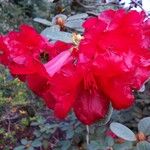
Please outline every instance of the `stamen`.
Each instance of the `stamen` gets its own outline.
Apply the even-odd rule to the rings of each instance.
[[[47,63],[49,60],[49,54],[45,52],[42,52],[40,55],[40,59],[43,64]]]
[[[81,40],[85,38],[79,34],[75,33],[73,33],[72,36],[72,40],[74,45],[78,46]]]

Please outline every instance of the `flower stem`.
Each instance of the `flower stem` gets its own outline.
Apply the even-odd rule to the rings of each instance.
[[[90,126],[86,125],[86,134],[87,132],[86,136],[86,140],[87,146],[90,144],[90,134],[89,130],[90,132],[89,127]]]

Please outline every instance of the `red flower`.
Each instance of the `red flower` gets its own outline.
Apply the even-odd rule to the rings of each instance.
[[[52,98],[52,97],[50,92],[48,92],[51,86],[50,81],[51,76],[52,76],[64,65],[71,54],[71,51],[67,50],[70,49],[72,45],[68,44],[58,41],[54,44],[50,44],[48,41],[35,31],[35,29],[27,25],[21,25],[18,32],[13,31],[6,35],[0,37],[0,51],[1,53],[0,58],[0,62],[8,67],[10,71],[14,77],[18,77],[21,80],[27,83],[28,87],[32,90],[39,96],[43,98],[47,103],[47,99],[50,98],[49,102],[49,104]],[[50,107],[50,104],[47,105]]]
[[[86,124],[90,124],[104,117],[108,110],[109,103],[107,99],[101,90],[98,86],[94,72],[92,72],[92,66],[88,64],[85,66],[81,64],[88,61],[83,56],[79,58],[78,51],[75,47],[71,49],[72,45],[57,41],[54,45],[49,45],[46,40],[42,38],[39,34],[38,35],[32,27],[24,26],[20,28],[21,32],[11,32],[7,35],[2,37],[3,38],[2,43],[4,44],[5,48],[8,53],[6,58],[8,63],[8,66],[13,75],[17,75],[21,80],[26,81],[30,89],[34,91],[38,95],[44,99],[46,103],[49,108],[54,109],[55,115],[60,118],[64,118],[73,107],[77,116],[82,122]],[[41,59],[40,61],[40,56],[44,58],[47,53],[47,61],[44,65]],[[32,36],[27,39],[22,38],[26,37],[28,33]],[[78,67],[77,58],[82,67]],[[85,67],[89,67],[88,72]],[[4,51],[3,47],[0,48]],[[36,40],[37,46],[35,43]]]
[[[3,37],[1,35],[0,37],[0,63],[5,64],[5,66],[8,62],[7,61],[7,50],[3,42],[1,41],[3,41]]]
[[[60,118],[65,118],[69,111],[73,109],[78,119],[85,124],[91,124],[105,117],[108,111],[110,101],[115,109],[124,109],[130,107],[134,102],[134,97],[133,90],[139,90],[145,82],[149,79],[150,75],[150,27],[149,18],[148,20],[143,12],[130,11],[128,12],[122,9],[116,11],[112,10],[104,11],[97,17],[90,18],[82,25],[85,29],[84,36],[79,45],[75,47],[71,44],[66,44],[62,42],[58,41],[54,44],[49,44],[47,40],[42,37],[31,27],[25,25],[21,26],[19,32],[10,32],[8,35],[0,37],[0,62],[8,66],[11,72],[22,80],[27,82],[28,86],[38,95],[44,99],[48,107],[54,110],[55,115]]]
[[[71,52],[68,50],[66,50],[71,48],[70,44],[66,44],[61,42],[57,42],[53,45],[52,50],[54,51],[52,52],[50,50],[49,55],[52,57],[47,63],[43,64],[41,62],[41,66],[39,71],[38,69],[37,72],[33,74],[27,76],[26,80],[29,87],[31,89],[38,95],[42,97],[46,102],[46,104],[48,100],[46,99],[50,98],[49,101],[50,102],[52,98],[50,90],[51,85],[50,81],[52,76],[61,69],[62,66],[66,64],[71,55]],[[56,48],[57,44],[63,46],[58,50],[60,50],[59,54]],[[56,55],[56,53],[52,53],[57,52],[58,55]],[[36,80],[38,82],[33,82]],[[48,105],[50,107],[51,107],[49,103]],[[50,54],[54,54],[52,55],[51,56]]]
[[[80,46],[81,53],[82,53],[92,60],[96,70],[98,70],[99,82],[102,86],[102,90],[112,103],[114,108],[118,109],[122,109],[127,108],[133,104],[134,100],[133,90],[139,90],[145,82],[149,79],[150,73],[150,52],[148,48],[150,44],[148,34],[150,34],[149,28],[150,27],[145,20],[145,15],[142,11],[141,13],[134,11],[127,12],[121,9],[117,11],[111,10],[105,11],[100,14],[97,18],[88,19],[83,25],[85,28],[85,38],[81,41]]]
[[[37,70],[40,68],[40,63],[38,59],[43,51],[51,48],[51,45],[42,37],[31,27],[26,25],[22,25],[21,27],[20,25],[20,31],[17,32],[13,31],[8,34],[4,36],[1,36],[0,46],[0,50],[4,54],[0,55],[0,59],[2,63],[7,65],[9,68],[12,74],[17,75],[21,74],[22,75],[31,74],[38,71]]]
[[[104,118],[108,111],[109,103],[108,99],[102,91],[97,79],[96,73],[93,69],[91,64],[89,63],[86,64],[78,63],[76,67],[73,62],[73,59],[69,59],[71,60],[59,70],[52,78],[50,82],[51,82],[51,87],[49,91],[47,92],[51,93],[54,99],[52,104],[51,99],[47,100],[47,104],[51,104],[50,108],[53,108],[56,116],[60,118],[65,118],[69,111],[73,108],[78,119],[85,124],[91,124],[103,118]]]

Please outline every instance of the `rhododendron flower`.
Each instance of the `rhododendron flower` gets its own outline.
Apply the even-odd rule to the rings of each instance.
[[[44,51],[49,51],[50,48],[51,50],[51,45],[49,44],[47,40],[42,37],[31,27],[26,25],[22,25],[21,27],[20,25],[20,31],[16,32],[17,31],[13,31],[7,34],[8,35],[1,36],[0,43],[0,49],[2,53],[0,56],[0,62],[7,65],[12,73],[12,74],[17,75],[21,74],[23,75],[27,74],[31,74],[35,72],[40,68],[40,64],[39,60],[40,54]]]
[[[51,76],[57,71],[61,68],[71,53],[70,51],[63,51],[71,48],[71,44],[68,44],[58,41],[54,44],[50,44],[47,40],[35,31],[35,29],[30,26],[26,25],[21,25],[18,32],[13,31],[4,36],[0,36],[0,62],[8,67],[12,75],[27,83],[30,89],[31,89],[38,95],[42,97],[44,93],[44,91],[48,89],[50,86],[49,81]],[[49,61],[53,58],[55,58],[51,61]]]
[[[97,81],[96,71],[93,70],[92,65],[88,63],[83,65],[82,63],[78,66],[73,66],[75,65],[71,63],[73,62],[70,62],[64,66],[61,70],[54,75],[51,81],[52,86],[51,87],[51,92],[55,100],[53,104],[53,108],[55,113],[57,117],[62,118],[64,118],[71,109],[72,108],[74,109],[75,113],[79,120],[85,124],[90,124],[104,118],[108,111],[109,103],[109,101],[101,89],[101,87]]]
[[[108,112],[110,102],[114,108],[119,110],[130,107],[134,102],[134,96],[133,91],[141,88],[145,82],[147,82],[150,76],[150,20],[146,16],[144,12],[128,11],[121,9],[119,10],[108,10],[101,13],[98,17],[94,17],[87,19],[83,25],[85,31],[79,42],[77,39],[76,45],[66,43],[58,41],[51,45],[47,40],[36,32],[33,28],[26,25],[21,26],[19,32],[11,32],[4,36],[0,36],[0,62],[8,67],[11,73],[27,83],[30,89],[34,91],[38,96],[42,97],[49,108],[54,110],[55,115],[59,118],[65,118],[69,112],[69,111],[73,109],[78,119],[85,124],[91,124],[104,118]]]
[[[89,58],[93,60],[93,64],[98,71],[99,81],[102,87],[102,90],[112,103],[113,107],[117,109],[122,109],[130,107],[133,104],[134,100],[133,90],[139,90],[145,82],[149,79],[150,73],[150,54],[149,47],[150,43],[148,34],[150,33],[150,27],[147,23],[145,14],[142,12],[130,11],[129,13],[122,9],[116,11],[112,10],[105,11],[101,13],[98,17],[88,19],[83,25],[85,29],[84,38],[80,44],[80,51]]]

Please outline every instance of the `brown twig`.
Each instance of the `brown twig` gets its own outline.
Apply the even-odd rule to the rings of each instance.
[[[140,4],[134,0],[132,0],[130,1],[138,6],[146,13],[144,9],[141,4]]]
[[[9,134],[11,131],[10,132],[11,122],[9,118],[8,121],[8,129],[7,130]]]

